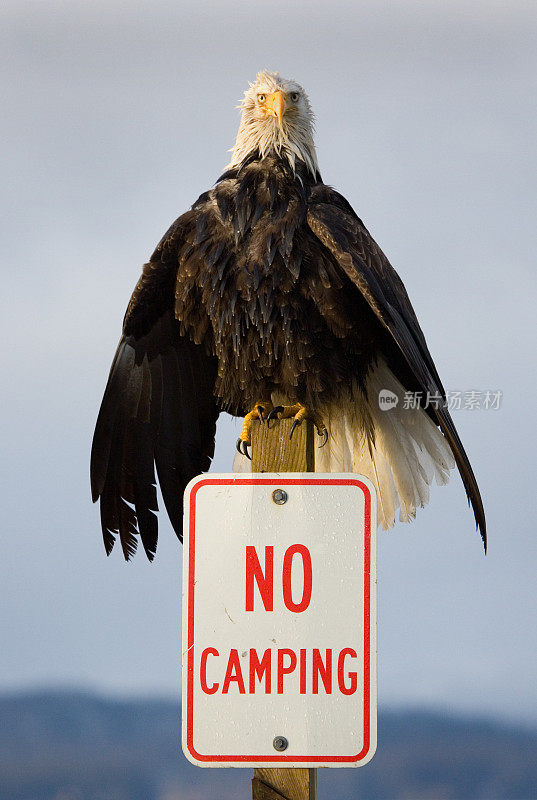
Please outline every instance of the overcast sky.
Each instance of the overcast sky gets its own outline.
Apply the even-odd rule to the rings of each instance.
[[[115,693],[174,694],[180,687],[180,547],[164,515],[156,562],[148,566],[142,554],[126,566],[118,550],[105,559],[97,510],[90,502],[88,464],[92,431],[127,302],[142,265],[171,221],[213,183],[227,162],[238,122],[237,100],[260,68],[276,69],[305,85],[317,116],[318,155],[324,180],[345,194],[403,277],[447,389],[504,392],[501,409],[452,412],[480,484],[488,519],[490,548],[485,559],[458,475],[447,488],[433,488],[431,502],[415,523],[379,535],[379,701],[381,705],[418,703],[537,720],[535,665],[537,659],[535,491],[536,428],[535,271],[536,14],[534,3],[511,0],[400,2],[177,2],[12,2],[5,3],[0,26],[4,174],[2,182],[2,472],[0,588],[0,690],[39,685],[83,685]],[[226,417],[219,428],[215,469],[229,472],[238,425]]]

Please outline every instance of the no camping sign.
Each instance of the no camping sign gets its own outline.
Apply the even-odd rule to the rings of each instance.
[[[281,474],[204,475],[192,480],[185,493],[183,597],[183,749],[188,759],[201,767],[235,766],[344,767],[364,765],[374,754],[376,741],[376,496],[370,481],[359,475]]]

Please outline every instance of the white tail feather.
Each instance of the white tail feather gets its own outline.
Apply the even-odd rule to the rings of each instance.
[[[394,526],[396,510],[400,508],[399,519],[405,523],[416,516],[416,508],[425,506],[429,500],[429,487],[434,477],[440,486],[449,480],[449,473],[456,465],[447,440],[422,408],[406,408],[404,402],[405,390],[384,362],[380,361],[367,378],[367,403],[356,385],[352,388],[347,397],[323,410],[323,420],[329,430],[329,440],[326,446],[315,451],[315,472],[353,472],[367,476],[376,488],[378,504],[378,523],[385,529]],[[396,396],[398,401],[384,410],[379,406],[379,394],[382,390]],[[233,466],[235,472],[250,471],[250,462],[243,456],[237,454]],[[272,402],[281,402],[281,398],[274,398]]]

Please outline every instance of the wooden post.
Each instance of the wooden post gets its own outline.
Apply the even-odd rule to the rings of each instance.
[[[290,768],[259,768],[254,770],[254,776],[252,782],[252,800],[316,800],[317,796],[316,787],[317,780],[316,769]]]
[[[314,472],[314,442],[313,426],[310,421],[306,421],[295,429],[291,441],[289,437],[292,419],[270,422],[270,427],[257,421],[252,425],[252,472]],[[316,769],[298,768],[259,768],[253,770],[252,791],[252,800],[317,800],[316,788],[317,778]]]

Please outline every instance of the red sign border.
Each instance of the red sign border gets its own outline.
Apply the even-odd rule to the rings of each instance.
[[[371,655],[370,651],[371,629],[371,493],[369,487],[360,479],[285,478],[255,478],[238,476],[226,478],[205,478],[196,483],[190,490],[189,504],[188,571],[187,621],[187,664],[186,743],[189,752],[195,760],[212,763],[218,762],[237,763],[248,765],[254,763],[271,763],[278,764],[307,762],[312,763],[356,763],[363,760],[368,755],[371,743],[370,715],[371,685]],[[365,503],[364,515],[365,519],[364,552],[364,705],[363,709],[364,727],[363,749],[354,756],[308,756],[286,755],[206,755],[198,753],[193,745],[194,725],[193,693],[194,687],[194,601],[195,579],[195,529],[196,497],[199,490],[206,485],[231,485],[237,483],[241,485],[289,486],[294,485],[331,485],[356,486],[363,491]]]

